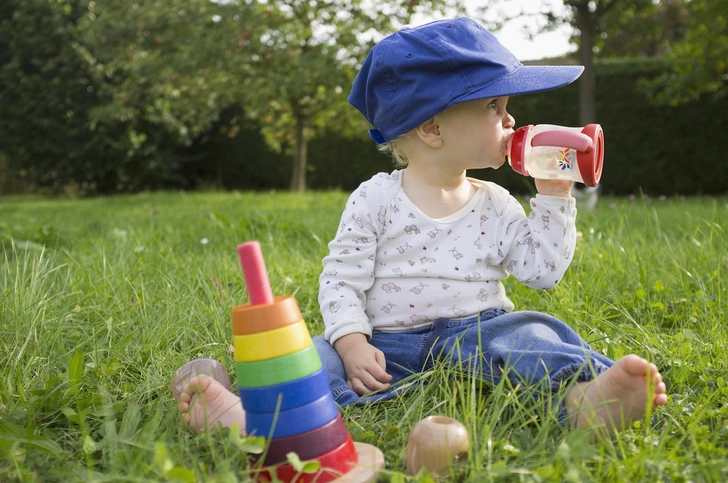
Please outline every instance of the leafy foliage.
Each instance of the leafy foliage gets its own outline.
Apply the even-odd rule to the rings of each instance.
[[[33,184],[59,189],[75,182],[82,190],[103,192],[189,185],[188,170],[196,163],[177,149],[204,135],[218,120],[221,112],[232,105],[244,105],[243,114],[257,121],[266,142],[275,151],[289,156],[295,151],[294,186],[305,187],[307,141],[327,127],[346,133],[363,126],[363,120],[347,106],[346,99],[354,74],[377,33],[393,31],[395,23],[405,24],[416,11],[457,4],[457,0],[390,0],[374,6],[360,0],[280,1],[236,1],[182,0],[171,5],[165,0],[98,2],[87,0],[9,0],[0,7],[3,20],[0,26],[0,114],[11,122],[0,128],[0,139],[11,166]],[[238,118],[229,120],[228,135],[233,137],[248,124]]]
[[[595,45],[598,49],[600,58],[609,57],[658,57],[671,50],[672,46],[684,38],[689,15],[688,8],[689,2],[682,0],[661,0],[657,2],[652,2],[638,6],[628,4],[620,11],[606,16],[600,30],[601,34],[597,37]]]
[[[98,104],[90,113],[90,130],[102,133],[111,126],[119,126],[123,133],[117,141],[125,151],[124,161],[135,167],[136,187],[153,185],[155,178],[162,182],[172,180],[184,169],[184,160],[179,157],[174,148],[186,144],[210,128],[220,113],[236,96],[230,91],[233,75],[245,77],[245,62],[240,62],[232,72],[226,54],[238,40],[224,30],[217,6],[205,0],[185,0],[170,8],[169,2],[159,1],[138,2],[91,2],[79,26],[80,33],[76,47],[93,71],[93,82],[96,88],[105,94],[106,102]],[[252,25],[256,22],[253,10],[242,8],[235,13]],[[153,179],[145,179],[140,173],[145,173]]]
[[[212,21],[211,14],[204,15],[211,4],[200,0],[196,6],[189,0],[170,11],[166,2],[145,2],[143,7],[132,2],[94,2],[86,0],[30,0],[3,2],[0,29],[0,115],[9,121],[0,130],[0,138],[11,167],[34,184],[59,189],[73,183],[87,191],[132,190],[183,183],[182,160],[175,154],[175,147],[188,142],[211,125],[224,105],[224,94],[208,60],[223,57],[209,52],[216,45],[203,36]]]
[[[710,95],[717,99],[725,98],[728,93],[728,0],[692,0],[687,4],[690,12],[684,40],[676,43],[666,57],[674,62],[672,72],[662,75],[651,84],[655,99],[659,102],[675,105],[695,100],[702,94]]]
[[[93,89],[91,69],[73,47],[78,24],[88,3],[84,0],[50,2],[43,0],[8,0],[0,4],[0,100],[0,145],[7,156],[8,165],[15,173],[39,185],[59,187],[71,182],[85,183],[113,184],[114,160],[119,151],[109,142],[119,135],[115,127],[95,136],[88,131],[88,118],[91,110],[104,101],[101,93]]]

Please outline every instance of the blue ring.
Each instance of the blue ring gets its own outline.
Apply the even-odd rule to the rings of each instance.
[[[323,368],[308,376],[289,382],[268,386],[252,388],[237,387],[245,412],[261,413],[276,412],[279,396],[281,396],[281,404],[279,410],[283,411],[307,404],[316,400],[329,393],[330,389],[326,370]]]
[[[339,411],[332,395],[330,393],[310,403],[286,411],[263,413],[256,413],[246,412],[246,429],[248,433],[257,436],[277,438],[287,437],[313,430],[330,422],[338,416]],[[274,420],[277,418],[272,436],[270,435]]]

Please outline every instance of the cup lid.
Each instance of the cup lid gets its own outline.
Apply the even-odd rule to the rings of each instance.
[[[584,151],[577,151],[576,153],[579,171],[585,185],[591,187],[597,186],[600,180],[602,172],[604,149],[604,137],[602,127],[598,124],[589,124],[583,128],[581,132],[592,139],[592,147]]]
[[[514,171],[525,176],[529,176],[529,173],[525,166],[525,161],[526,139],[529,132],[535,127],[532,125],[527,125],[517,129],[512,136],[508,150],[509,163]]]

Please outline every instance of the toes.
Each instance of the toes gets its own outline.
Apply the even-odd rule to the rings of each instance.
[[[658,370],[657,366],[653,363],[649,363],[648,367],[647,369],[652,381],[655,381],[658,376],[660,376],[659,370]]]
[[[204,393],[214,380],[206,375],[200,375],[195,379],[191,381],[195,386],[198,393]]]
[[[666,385],[664,384],[662,376],[655,364],[649,364],[649,370],[651,385],[654,389],[654,393],[658,394],[666,392]]]
[[[202,375],[191,378],[188,382],[183,389],[179,399],[185,401],[190,401],[192,397],[196,394],[203,394],[210,385],[213,380],[205,375]]]
[[[649,364],[647,360],[634,354],[630,354],[621,358],[618,362],[627,373],[634,376],[646,376],[648,372],[649,368]]]

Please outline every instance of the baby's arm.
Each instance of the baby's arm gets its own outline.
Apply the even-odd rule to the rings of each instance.
[[[498,219],[498,254],[490,260],[503,266],[521,282],[534,288],[548,289],[556,285],[563,276],[572,259],[576,241],[576,230],[575,226],[576,208],[575,201],[570,194],[571,181],[537,180],[537,185],[540,191],[536,198],[530,200],[531,211],[527,218],[521,205],[511,196],[507,196],[506,205]]]
[[[373,209],[367,203],[368,199],[359,196],[361,188],[352,194],[343,213],[337,234],[329,244],[329,255],[323,258],[323,271],[319,279],[319,302],[325,326],[325,337],[332,345],[339,338],[352,333],[361,333],[371,338],[372,328],[365,310],[366,300],[366,291],[373,285],[378,231],[379,228],[372,219],[371,213]]]
[[[325,337],[335,348],[345,366],[348,385],[360,395],[376,390],[386,388],[391,377],[385,371],[386,364],[383,353],[368,343],[372,328],[365,310],[366,302],[366,291],[372,286],[374,279],[377,239],[385,231],[383,218],[384,206],[376,185],[365,182],[350,196],[343,214],[338,232],[329,245],[330,253],[323,261],[323,272],[320,278],[319,300],[325,325]]]
[[[386,363],[384,354],[380,350],[369,344],[365,335],[360,333],[352,333],[340,338],[334,343],[334,347],[342,360],[347,377],[347,383],[357,394],[361,395],[382,389],[386,389],[389,385],[388,383],[393,377],[386,372]]]

